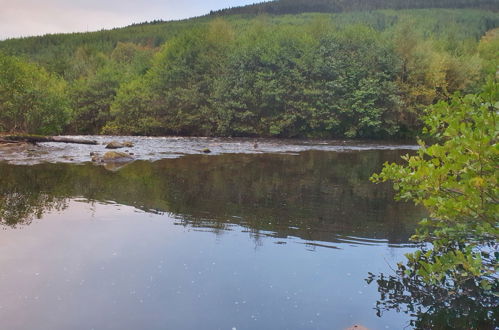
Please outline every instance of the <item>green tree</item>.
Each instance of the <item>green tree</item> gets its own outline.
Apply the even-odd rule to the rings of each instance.
[[[85,79],[80,79],[72,84],[71,94],[72,104],[75,113],[72,128],[74,132],[86,134],[98,134],[106,123],[111,119],[110,108],[124,75],[116,66],[110,65],[100,70],[94,75]]]
[[[314,130],[321,129],[326,137],[344,136],[352,138],[357,137],[378,137],[394,135],[399,130],[398,123],[399,101],[397,94],[397,87],[394,82],[399,66],[398,60],[394,55],[393,50],[380,37],[379,33],[370,28],[359,25],[353,25],[322,38],[308,65],[311,69],[306,79],[312,83],[310,90],[316,91],[314,96],[309,99],[312,107],[310,122]]]
[[[499,77],[499,27],[488,32],[481,40],[479,44],[478,49],[480,57],[484,59],[485,64],[484,69],[487,74],[492,75],[496,75],[496,77]]]
[[[0,131],[45,134],[56,134],[61,132],[69,120],[70,114],[65,82],[59,78],[36,65],[23,61],[18,58],[0,54]]]
[[[440,102],[429,109],[424,118],[425,132],[435,140],[429,147],[422,141],[417,155],[404,157],[406,164],[386,164],[381,173],[373,175],[372,180],[376,182],[393,181],[398,199],[411,200],[422,205],[429,211],[429,217],[421,221],[419,229],[412,239],[424,244],[421,249],[407,255],[407,263],[398,265],[402,284],[418,283],[419,290],[428,292],[423,299],[436,292],[433,298],[437,306],[444,298],[448,302],[472,297],[474,303],[491,312],[498,302],[497,295],[499,284],[497,275],[499,254],[496,249],[499,236],[499,190],[498,186],[499,168],[498,122],[496,118],[499,110],[499,84],[490,82],[481,95],[454,96],[449,102]],[[484,314],[489,318],[498,318],[494,313]]]
[[[160,135],[164,129],[162,122],[162,118],[155,105],[157,96],[152,93],[147,80],[143,77],[141,77],[121,85],[111,107],[111,114],[114,119],[106,124],[102,131],[105,134],[121,134],[144,135]]]
[[[70,91],[72,104],[75,114],[71,127],[73,132],[88,134],[99,134],[105,125],[111,121],[114,117],[111,111],[111,107],[121,86],[129,81],[138,79],[146,72],[150,65],[150,61],[152,56],[150,48],[143,47],[130,43],[119,43],[107,59],[105,57],[104,61],[96,71],[73,82]],[[133,121],[134,117],[128,120]]]
[[[156,95],[154,107],[161,115],[161,119],[164,129],[163,133],[190,135],[210,135],[214,133],[213,110],[211,99],[216,78],[224,73],[226,59],[231,47],[234,33],[230,24],[220,18],[211,22],[205,30],[194,29],[183,34],[167,43],[164,48],[157,55],[153,65],[147,75],[148,83],[151,92]]]
[[[217,104],[216,110],[218,133],[223,135],[256,136],[292,136],[299,135],[305,128],[305,120],[303,110],[304,105],[301,101],[304,89],[304,81],[302,59],[308,48],[312,47],[312,43],[306,34],[293,27],[278,27],[268,26],[261,18],[253,22],[249,30],[239,38],[236,49],[229,57],[227,74],[219,78],[215,96]]]

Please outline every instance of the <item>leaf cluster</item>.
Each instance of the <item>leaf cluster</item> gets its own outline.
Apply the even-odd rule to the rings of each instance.
[[[397,199],[411,200],[426,207],[429,213],[429,217],[420,222],[417,232],[412,239],[423,244],[420,250],[407,254],[407,263],[398,265],[399,280],[417,284],[422,289],[430,287],[437,291],[451,291],[457,297],[470,296],[471,292],[478,297],[476,301],[487,301],[491,299],[497,304],[498,277],[499,199],[498,179],[499,175],[499,153],[497,116],[499,112],[499,85],[491,80],[480,95],[455,95],[447,102],[439,102],[427,111],[424,118],[425,126],[424,132],[432,138],[432,145],[419,141],[420,147],[416,155],[408,155],[404,157],[404,164],[386,163],[380,174],[374,174],[371,179],[375,182],[392,181],[397,192]]]

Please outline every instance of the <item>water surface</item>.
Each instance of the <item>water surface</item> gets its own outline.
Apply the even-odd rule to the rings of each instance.
[[[294,146],[283,147],[273,152],[198,154],[154,161],[138,160],[114,172],[89,163],[68,164],[60,162],[29,165],[0,164],[0,216],[2,227],[0,234],[0,329],[343,329],[358,323],[372,329],[400,329],[408,324],[408,316],[391,312],[377,318],[373,308],[378,298],[376,286],[366,284],[367,272],[386,272],[412,248],[409,238],[422,211],[407,204],[394,202],[390,185],[372,185],[367,178],[386,161],[395,161],[408,150],[391,146],[372,148],[350,146],[346,149],[330,150],[311,148],[292,150]]]

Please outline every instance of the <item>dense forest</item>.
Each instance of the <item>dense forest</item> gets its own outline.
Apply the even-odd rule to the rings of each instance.
[[[354,11],[362,11],[386,9],[411,9],[434,8],[468,8],[491,9],[497,10],[497,1],[493,0],[278,0],[274,1],[268,1],[251,5],[229,8],[217,11],[212,11],[210,15],[245,14],[293,14],[307,12],[321,12],[332,13]]]
[[[476,92],[488,77],[495,76],[499,61],[499,15],[495,1],[448,1],[424,0],[358,1],[322,0],[312,1],[282,0],[211,13],[207,16],[180,21],[144,23],[107,31],[54,35],[0,41],[0,132],[27,132],[31,133],[238,136],[333,138],[337,137],[364,138],[412,137],[420,126],[420,116],[427,106],[446,99],[455,92]],[[400,9],[421,7],[439,9]]]

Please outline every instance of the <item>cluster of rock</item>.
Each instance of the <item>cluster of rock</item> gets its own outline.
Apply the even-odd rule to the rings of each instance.
[[[130,162],[134,160],[134,153],[129,152],[109,151],[102,155],[96,152],[91,152],[90,154],[92,162],[101,163],[125,163]],[[112,141],[106,145],[106,149],[111,149],[130,148],[134,146],[132,142],[122,142]]]
[[[40,154],[48,153],[48,151],[39,148],[35,148],[38,142],[48,142],[73,143],[95,145],[99,144],[99,142],[94,140],[85,140],[77,138],[34,136],[4,136],[0,136],[0,151],[3,153],[12,153],[21,152],[26,153],[30,156],[37,156]],[[105,142],[105,149],[111,149],[110,151],[104,152],[98,152],[96,151],[90,152],[91,161],[105,166],[106,167],[122,167],[136,159],[134,153],[127,150],[124,152],[112,150],[114,149],[133,148],[134,146],[133,142],[127,141],[121,142],[117,141]],[[207,154],[213,152],[208,148],[198,149],[199,152]],[[65,159],[72,161],[74,160],[71,156],[61,156]]]

